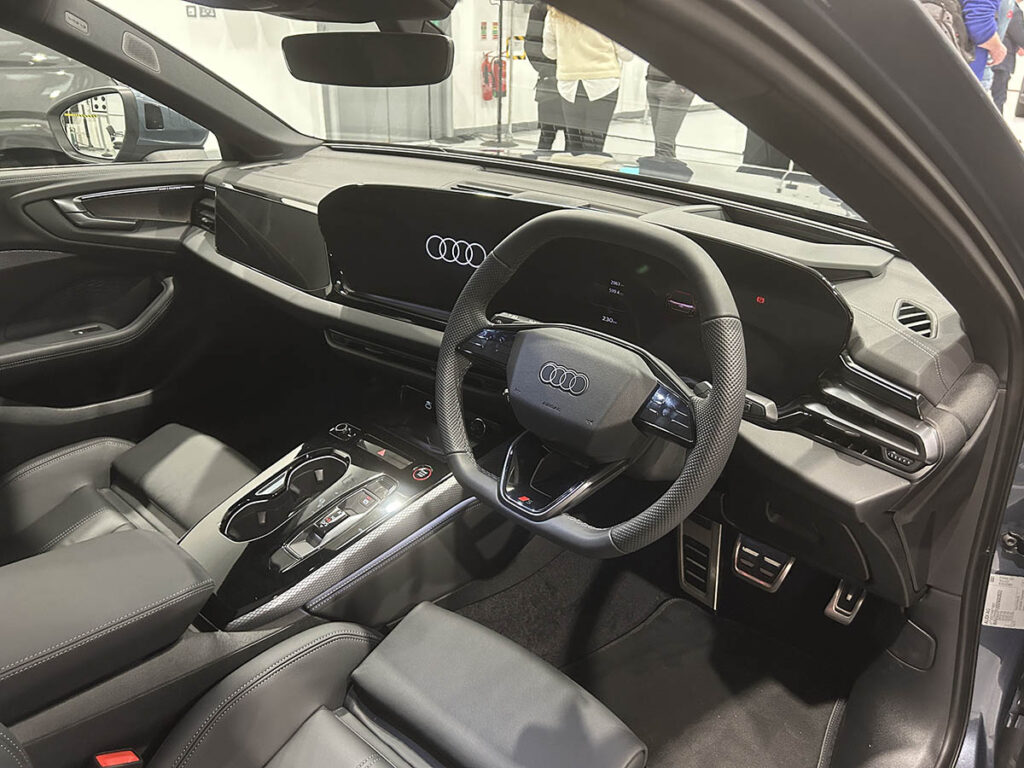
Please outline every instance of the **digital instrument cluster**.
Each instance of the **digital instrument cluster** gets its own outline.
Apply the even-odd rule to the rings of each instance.
[[[454,191],[382,185],[342,186],[320,204],[319,221],[329,252],[332,275],[344,285],[336,300],[361,302],[426,323],[441,323],[469,278],[495,246],[521,224],[553,208],[535,202]],[[680,375],[697,380],[709,378],[710,371],[701,347],[699,301],[679,267],[653,256],[595,240],[568,238],[548,243],[533,254],[491,304],[491,313],[508,312],[544,322],[568,323],[602,331],[644,347],[674,368]],[[743,321],[747,352],[749,389],[784,404],[813,389],[819,374],[837,361],[849,337],[851,318],[848,308],[820,274],[788,260],[723,243],[695,238],[716,261],[731,287]]]

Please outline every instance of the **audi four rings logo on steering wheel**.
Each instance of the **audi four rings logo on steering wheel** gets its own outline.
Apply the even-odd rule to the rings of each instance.
[[[444,237],[435,234],[428,237],[425,244],[426,253],[431,259],[457,265],[470,267],[477,270],[482,264],[488,252],[483,245],[449,237]]]
[[[582,395],[589,387],[589,378],[584,374],[549,360],[542,366],[539,372],[539,378],[543,383],[576,396]]]

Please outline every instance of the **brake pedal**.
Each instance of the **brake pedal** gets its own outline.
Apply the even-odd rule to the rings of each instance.
[[[776,592],[781,586],[795,562],[795,558],[779,550],[740,534],[737,539],[733,555],[733,569],[735,574],[741,578],[770,593]]]

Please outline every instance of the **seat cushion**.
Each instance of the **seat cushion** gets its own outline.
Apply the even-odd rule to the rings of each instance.
[[[130,450],[118,455],[113,464],[114,482],[153,504],[176,524],[178,534],[184,533],[233,493],[254,478],[258,472],[249,462],[217,439],[176,424],[170,424],[161,428]]]
[[[379,639],[375,633],[355,625],[335,623],[314,628],[286,640],[248,662],[211,689],[174,728],[150,763],[150,768],[262,768],[293,738],[307,720],[324,708],[331,710],[342,705],[352,670],[364,659]]]
[[[249,662],[212,689],[179,723],[151,761],[152,768],[272,768],[350,766],[412,768],[644,768],[647,749],[628,728],[592,696],[551,667],[508,640],[468,620],[426,603],[411,612],[379,645],[373,632],[350,624],[326,624],[296,635]]]
[[[256,469],[234,451],[213,438],[172,423],[137,444],[115,438],[99,438],[61,448],[24,464],[0,478],[0,566],[61,546],[131,528],[154,529],[175,540],[256,474]]]
[[[444,764],[464,768],[641,768],[646,762],[646,746],[597,699],[555,669],[506,638],[456,614],[426,603],[416,607],[353,673],[353,695],[373,716],[367,722],[382,720]]]
[[[0,478],[0,565],[48,550],[66,540],[79,540],[132,526],[110,503],[100,497],[97,489],[109,488],[111,466],[117,457],[133,447],[133,443],[115,438],[100,438],[71,445],[48,453],[24,464]]]

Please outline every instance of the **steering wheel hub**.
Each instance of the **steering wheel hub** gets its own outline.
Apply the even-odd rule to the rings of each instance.
[[[507,371],[509,397],[513,412],[520,424],[547,444],[571,455],[598,464],[606,464],[634,457],[649,440],[634,423],[634,417],[656,387],[658,382],[641,356],[609,341],[566,328],[547,327],[519,331],[513,344]]]

